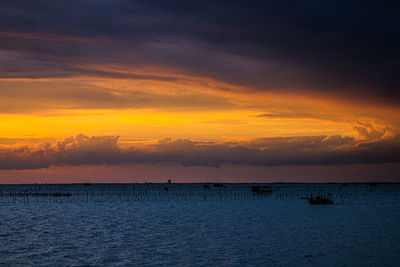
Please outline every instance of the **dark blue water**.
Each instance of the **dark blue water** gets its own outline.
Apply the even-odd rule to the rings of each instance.
[[[251,185],[228,185],[206,189],[201,185],[177,185],[144,184],[138,185],[42,185],[0,186],[0,264],[13,265],[107,265],[219,266],[223,265],[244,266],[397,266],[400,261],[400,185],[374,185],[331,185],[272,184],[273,193],[264,195],[251,194]],[[310,193],[328,195],[338,204],[314,206],[300,198]]]

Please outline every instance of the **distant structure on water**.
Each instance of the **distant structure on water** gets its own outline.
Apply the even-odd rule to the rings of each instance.
[[[315,198],[314,198],[311,193],[311,195],[309,199],[308,197],[309,203],[311,205],[328,204],[334,204],[334,202],[330,199],[326,197],[318,196]]]

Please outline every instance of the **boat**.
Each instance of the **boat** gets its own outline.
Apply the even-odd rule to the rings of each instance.
[[[270,186],[252,186],[251,191],[253,192],[251,193],[262,194],[266,194],[271,193],[273,192]]]
[[[318,196],[315,198],[313,198],[312,193],[310,198],[308,198],[309,202],[310,205],[321,204],[334,204],[334,203],[331,199],[324,197]]]

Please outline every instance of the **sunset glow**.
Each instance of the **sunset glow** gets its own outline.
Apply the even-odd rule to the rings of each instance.
[[[129,4],[123,1],[110,2],[103,6],[87,2],[68,4],[59,25],[52,12],[44,12],[44,7],[56,13],[64,8],[57,0],[33,3],[32,10],[14,3],[0,9],[2,19],[0,36],[0,182],[76,182],[88,180],[113,182],[97,171],[102,168],[115,170],[115,181],[142,181],[175,177],[182,181],[198,181],[192,173],[203,173],[202,180],[229,180],[228,173],[239,167],[243,168],[242,181],[260,180],[301,181],[312,176],[324,181],[324,171],[338,165],[334,171],[339,180],[352,179],[346,175],[352,166],[363,166],[354,175],[354,180],[375,179],[369,175],[387,169],[386,164],[398,167],[400,160],[400,110],[397,78],[393,76],[395,65],[385,52],[395,48],[397,36],[383,48],[363,36],[348,43],[344,41],[352,31],[316,14],[316,21],[333,31],[339,41],[335,43],[326,32],[314,26],[306,27],[307,19],[295,16],[288,24],[283,24],[279,16],[271,16],[272,24],[263,19],[269,14],[258,14],[257,7],[250,7],[249,13],[254,12],[254,21],[242,16],[241,7],[234,5],[225,8],[237,15],[239,25],[216,9],[207,11],[199,24],[190,16],[201,10],[188,8],[188,14],[180,14],[181,8],[164,10],[161,4],[152,6]],[[385,173],[387,181],[397,181],[400,174],[393,170]],[[54,173],[43,180],[31,178],[38,173]],[[104,17],[84,13],[96,7]],[[311,173],[307,166],[318,166],[318,175]],[[152,170],[155,166],[166,171],[156,175]],[[285,170],[281,176],[274,170],[278,167]],[[381,34],[373,28],[370,36]],[[35,24],[24,20],[27,15]],[[60,179],[60,173],[71,178]],[[91,175],[87,168],[95,168]],[[71,20],[67,13],[75,14]],[[220,18],[221,24],[214,24]]]

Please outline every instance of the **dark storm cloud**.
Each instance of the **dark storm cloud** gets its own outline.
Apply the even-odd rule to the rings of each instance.
[[[36,62],[49,62],[59,66],[56,72],[53,66],[48,68],[56,73],[65,73],[65,66],[74,66],[78,64],[126,64],[140,67],[146,65],[167,66],[186,74],[204,76],[235,84],[250,86],[258,90],[293,90],[302,89],[337,92],[349,96],[367,97],[374,96],[391,103],[398,104],[400,96],[398,72],[400,59],[400,9],[396,1],[176,1],[123,1],[9,1],[1,0],[0,6],[0,49],[5,53],[17,52]],[[18,73],[19,67],[15,65],[14,72],[0,63],[3,76],[30,76],[25,73]],[[30,67],[34,70],[35,64],[31,62]]]
[[[218,167],[225,164],[263,166],[309,165],[367,164],[394,163],[400,163],[400,141],[398,137],[383,139],[379,141],[361,142],[349,137],[331,136],[321,136],[273,138],[267,138],[257,139],[247,143],[227,143],[219,144],[207,142],[197,142],[189,140],[177,140],[165,139],[145,149],[132,148],[123,149],[118,146],[118,137],[108,136],[97,136],[89,137],[82,134],[59,142],[55,145],[44,143],[37,149],[33,149],[27,146],[16,148],[0,148],[0,170],[47,168],[51,166],[68,166],[92,164],[105,164],[109,165],[128,164],[179,164],[183,166],[197,166]]]

